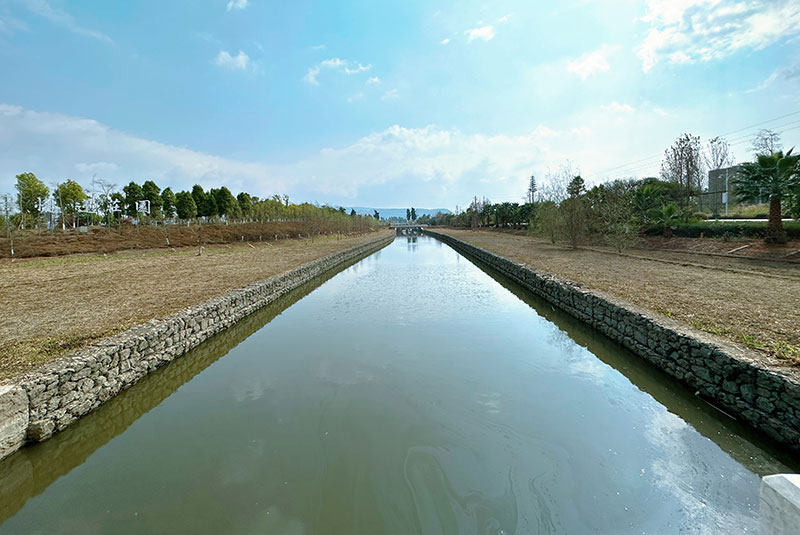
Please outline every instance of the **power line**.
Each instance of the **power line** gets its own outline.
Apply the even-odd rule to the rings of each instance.
[[[658,162],[650,162],[650,160],[660,160],[662,155],[658,154],[606,169],[595,174],[595,176],[602,178],[602,175],[607,175],[612,171],[617,171],[616,178],[626,174],[630,174],[636,171],[649,168]],[[800,114],[800,110],[793,112],[760,122],[722,134],[718,137],[723,137],[731,134],[736,133],[769,123],[770,123],[792,116]],[[750,140],[754,133],[749,133],[744,136],[738,137],[728,143],[731,147],[741,144],[742,140]],[[800,122],[799,119],[774,128],[780,128]],[[795,129],[793,128],[784,131]]]

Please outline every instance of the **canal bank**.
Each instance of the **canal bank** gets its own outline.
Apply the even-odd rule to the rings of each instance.
[[[766,434],[770,439],[795,452],[800,452],[800,384],[794,375],[779,367],[765,367],[760,360],[752,357],[747,350],[600,292],[586,288],[548,273],[542,273],[525,264],[515,262],[454,237],[428,230],[423,232],[449,245],[455,249],[495,269],[553,305],[586,323],[689,386],[710,403]]]
[[[153,320],[93,344],[88,348],[46,364],[35,371],[0,384],[0,458],[7,456],[26,444],[45,440],[129,387],[146,375],[187,352],[209,338],[290,291],[315,278],[384,247],[393,241],[394,236],[387,234],[371,242],[338,252],[308,263],[290,271],[227,293],[161,319]]]

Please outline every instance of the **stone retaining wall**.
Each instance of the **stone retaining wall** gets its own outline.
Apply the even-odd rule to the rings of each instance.
[[[424,229],[424,232],[497,270],[545,300],[595,328],[691,387],[707,400],[763,432],[771,439],[800,453],[800,382],[797,372],[781,366],[779,362],[757,358],[749,351],[715,337],[688,327],[595,290],[591,290],[553,275],[536,271],[528,265],[515,262],[453,237]]]
[[[187,352],[215,334],[306,282],[349,261],[371,253],[394,241],[393,233],[366,244],[335,253],[303,265],[291,271],[249,285],[160,319],[155,319],[93,344],[87,348],[49,363],[31,373],[16,378],[0,385],[0,458],[7,456],[29,442],[38,442],[46,439],[135,383],[142,377]]]

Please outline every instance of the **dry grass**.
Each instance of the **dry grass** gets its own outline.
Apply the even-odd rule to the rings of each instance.
[[[690,263],[683,254],[635,250],[632,257],[585,249],[572,250],[526,236],[488,231],[438,230],[511,259],[526,263],[539,270],[546,271],[619,297],[697,328],[778,357],[793,365],[800,365],[800,270],[796,265],[766,263],[714,257],[692,258]]]
[[[376,239],[379,234],[371,233],[339,239],[335,237],[295,240],[282,240],[272,243],[239,244],[208,246],[200,257],[197,247],[166,250],[128,251],[106,255],[75,255],[53,258],[37,258],[0,264],[0,377],[7,377],[27,371],[42,363],[101,338],[157,317],[161,317],[234,289],[288,270],[331,253]]]

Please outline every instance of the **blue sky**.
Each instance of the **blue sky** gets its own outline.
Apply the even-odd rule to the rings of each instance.
[[[13,192],[14,175],[30,170],[49,184],[71,178],[88,186],[93,175],[120,184],[148,179],[183,190],[195,183],[264,195],[287,193],[295,200],[362,206],[464,206],[474,195],[520,202],[531,172],[542,178],[569,158],[590,184],[621,176],[657,174],[660,154],[681,132],[693,132],[705,139],[800,111],[800,4],[786,0],[663,0],[534,2],[530,1],[279,2],[272,0],[172,0],[127,2],[44,0],[0,0],[0,192]],[[781,131],[788,147],[800,137],[800,113],[762,125]],[[749,158],[749,138],[758,126],[728,135],[738,160]]]

